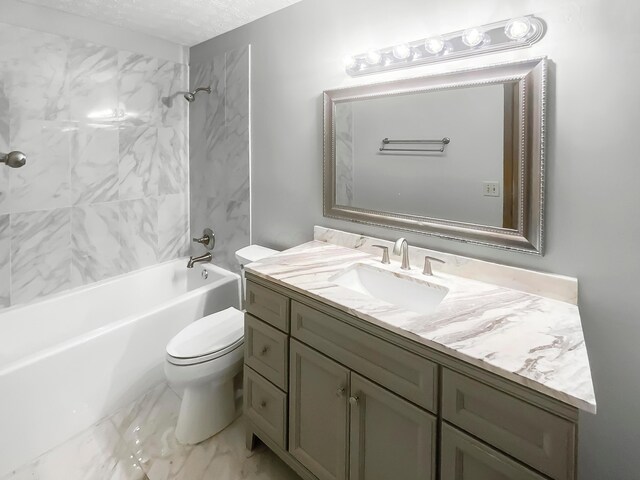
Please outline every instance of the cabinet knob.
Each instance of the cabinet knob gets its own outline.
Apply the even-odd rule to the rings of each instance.
[[[269,350],[269,346],[268,345],[264,345],[260,352],[260,355],[265,355],[267,354]]]
[[[351,396],[349,399],[349,403],[354,406],[358,405],[360,400],[359,396],[355,395],[356,396]]]
[[[264,409],[266,407],[267,403],[265,400],[261,400],[259,404],[260,408]]]
[[[339,387],[336,391],[336,396],[339,397],[343,397],[346,392],[346,388],[344,387]]]

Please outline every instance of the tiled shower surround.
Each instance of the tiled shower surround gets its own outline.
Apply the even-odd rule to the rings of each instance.
[[[70,288],[93,282],[186,254],[189,241],[187,103],[181,95],[187,88],[188,66],[134,53],[1,23],[3,38],[0,47],[0,151],[21,150],[28,156],[27,165],[17,170],[0,165],[0,306],[22,303]]]
[[[216,235],[216,244],[213,254],[213,263],[235,271],[239,270],[234,252],[250,243],[250,149],[249,126],[249,72],[250,48],[246,47],[215,56],[210,63],[190,65],[190,84],[192,88],[211,86],[212,94],[199,93],[190,109],[191,205],[191,234],[199,237],[206,226],[212,228]],[[201,254],[205,250],[196,244],[191,251],[195,254]]]

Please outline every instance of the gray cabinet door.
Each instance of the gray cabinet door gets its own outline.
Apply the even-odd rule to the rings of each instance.
[[[350,480],[427,480],[435,478],[436,418],[432,415],[356,374],[351,373],[351,395],[349,400],[351,405],[350,454]]]
[[[321,354],[292,339],[290,343],[289,451],[298,461],[321,480],[342,480],[347,478],[348,401],[349,381],[349,371],[345,368]]]
[[[443,422],[442,429],[441,464],[441,480],[545,480],[541,476],[493,449]]]

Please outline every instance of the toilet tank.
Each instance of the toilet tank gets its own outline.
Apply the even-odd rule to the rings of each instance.
[[[236,258],[241,268],[242,285],[241,286],[242,290],[241,295],[243,302],[243,309],[246,290],[246,281],[244,273],[244,266],[248,264],[271,256],[279,252],[279,251],[258,245],[250,245],[236,251]]]
[[[280,252],[279,251],[258,245],[250,245],[236,251],[236,256],[237,260],[242,267],[250,263],[266,258],[275,254]]]

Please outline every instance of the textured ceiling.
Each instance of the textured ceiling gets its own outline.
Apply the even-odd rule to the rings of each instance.
[[[191,46],[226,32],[295,3],[301,0],[20,0],[24,2],[47,7],[90,18],[121,27],[155,36],[182,45]]]

